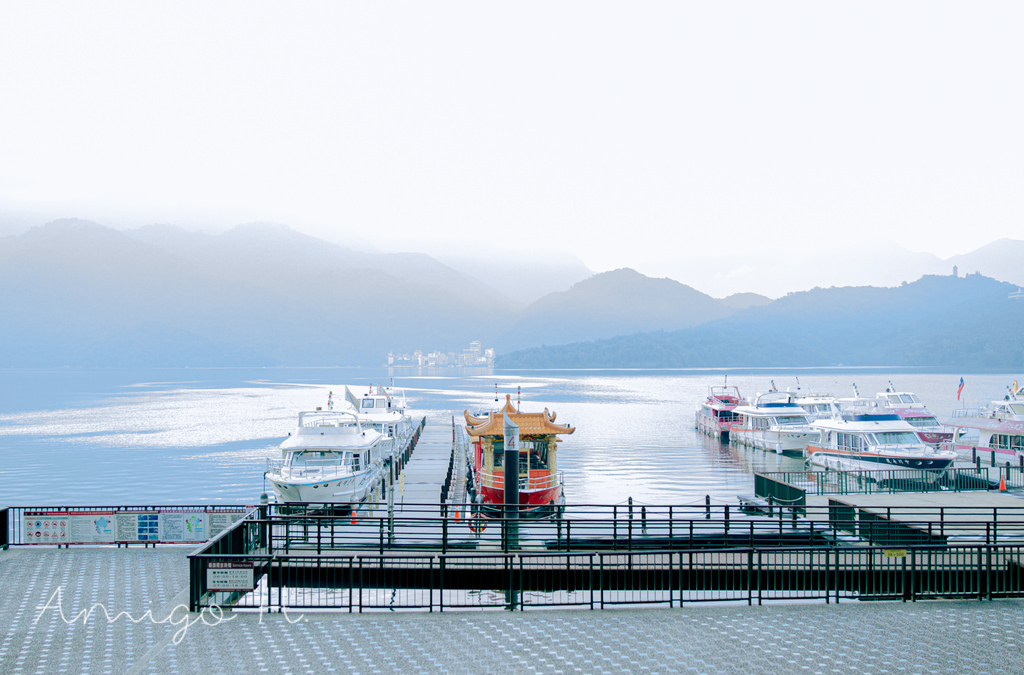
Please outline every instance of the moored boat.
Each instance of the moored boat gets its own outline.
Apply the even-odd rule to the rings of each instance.
[[[958,409],[953,411],[952,425],[956,428],[949,446],[953,449],[964,454],[975,451],[995,454],[1001,461],[1016,464],[1022,463],[1024,455],[1024,386],[1018,390],[1016,381],[1003,400],[992,401],[988,406],[978,409]]]
[[[695,415],[695,426],[700,432],[718,437],[721,441],[727,442],[732,425],[739,420],[739,416],[734,413],[735,408],[741,404],[743,400],[737,387],[725,385],[714,385],[709,388],[709,393],[706,399],[698,408]]]
[[[485,514],[500,515],[504,504],[505,461],[504,420],[505,415],[518,427],[518,466],[510,468],[518,472],[519,513],[521,517],[545,517],[560,512],[565,503],[563,476],[557,469],[557,445],[560,441],[559,436],[571,434],[576,430],[572,426],[555,424],[556,414],[545,409],[541,412],[518,412],[507,394],[505,406],[501,410],[477,417],[464,410],[467,432],[472,443],[473,455],[469,489],[471,499]]]
[[[315,410],[300,412],[297,429],[281,444],[282,458],[278,460],[268,460],[264,476],[273,488],[278,502],[298,502],[344,504],[355,504],[366,499],[377,485],[381,477],[382,465],[380,446],[382,436],[380,432],[362,425],[354,411]]]
[[[942,425],[935,416],[916,395],[910,392],[898,392],[891,388],[885,392],[881,392],[876,395],[876,399],[880,408],[890,411],[910,424],[923,442],[934,446],[938,446],[951,440],[953,435],[953,430]]]
[[[346,385],[346,399],[357,413],[363,426],[375,429],[382,435],[381,446],[381,457],[386,462],[392,460],[406,447],[414,432],[414,425],[407,409],[407,402],[404,391],[379,385],[367,387],[366,393],[358,394]]]
[[[899,469],[922,470],[918,477],[924,482],[934,482],[942,471],[952,466],[957,457],[955,452],[935,448],[922,442],[911,425],[893,412],[864,407],[845,410],[838,416],[816,420],[812,425],[818,432],[818,438],[807,446],[807,463],[825,468],[844,471],[886,470]]]
[[[730,443],[747,445],[776,453],[802,456],[806,445],[818,435],[810,426],[810,419],[805,410],[796,404],[793,395],[787,392],[772,391],[757,396],[752,403],[736,407],[734,411],[741,419],[730,428]]]

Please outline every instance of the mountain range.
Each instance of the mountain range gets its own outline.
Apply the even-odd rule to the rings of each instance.
[[[576,258],[552,251],[525,262],[447,257],[443,261],[425,254],[380,252],[328,243],[278,224],[252,223],[213,236],[166,224],[121,231],[84,220],[58,220],[0,240],[0,309],[5,321],[0,337],[0,366],[380,365],[389,351],[461,351],[472,339],[497,348],[502,366],[645,364],[664,365],[699,352],[706,363],[778,363],[799,357],[830,363],[882,358],[876,351],[840,350],[827,339],[846,316],[888,315],[895,321],[911,311],[891,298],[908,297],[938,313],[902,329],[933,328],[941,311],[1005,311],[974,300],[958,305],[956,290],[985,278],[975,274],[948,288],[923,280],[895,288],[833,288],[790,294],[776,301],[752,291],[716,299],[669,278],[652,278],[626,268],[594,275]],[[962,257],[963,268],[986,265],[1019,249],[1024,242],[1009,241]],[[924,358],[939,345],[919,340],[916,355],[901,350],[900,359]],[[822,307],[841,307],[822,334]],[[714,345],[734,344],[748,330],[735,350]],[[992,296],[1008,294],[1003,283]],[[856,324],[842,331],[856,333]]]

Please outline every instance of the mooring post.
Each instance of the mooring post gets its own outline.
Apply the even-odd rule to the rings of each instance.
[[[706,495],[705,501],[706,507],[706,519],[710,520],[711,516],[711,500],[710,495]]]

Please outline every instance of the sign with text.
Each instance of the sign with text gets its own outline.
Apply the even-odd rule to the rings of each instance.
[[[74,511],[70,510],[39,510],[25,511],[23,521],[23,543],[30,545],[140,543],[188,544],[205,542],[231,526],[246,515],[245,509],[212,511],[165,509],[135,510]]]
[[[210,562],[207,568],[207,591],[211,592],[218,591],[252,591],[255,587],[254,567],[252,562]]]

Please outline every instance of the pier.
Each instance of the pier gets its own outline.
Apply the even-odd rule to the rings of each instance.
[[[995,492],[857,493],[780,498],[750,495],[743,503],[676,506],[571,504],[560,518],[516,522],[482,518],[464,503],[465,456],[455,428],[442,424],[425,426],[413,451],[402,458],[398,479],[384,482],[379,500],[349,513],[255,504],[233,517],[211,540],[197,547],[117,542],[119,546],[25,546],[24,509],[6,509],[0,563],[4,592],[0,600],[0,672],[181,672],[338,671],[512,672],[532,668],[566,672],[687,671],[766,672],[795,667],[824,672],[878,672],[1018,668],[1020,659],[1013,627],[1024,614],[1024,505],[1015,495]],[[986,636],[982,648],[961,638],[965,628]],[[142,507],[123,507],[122,519],[146,512]]]

